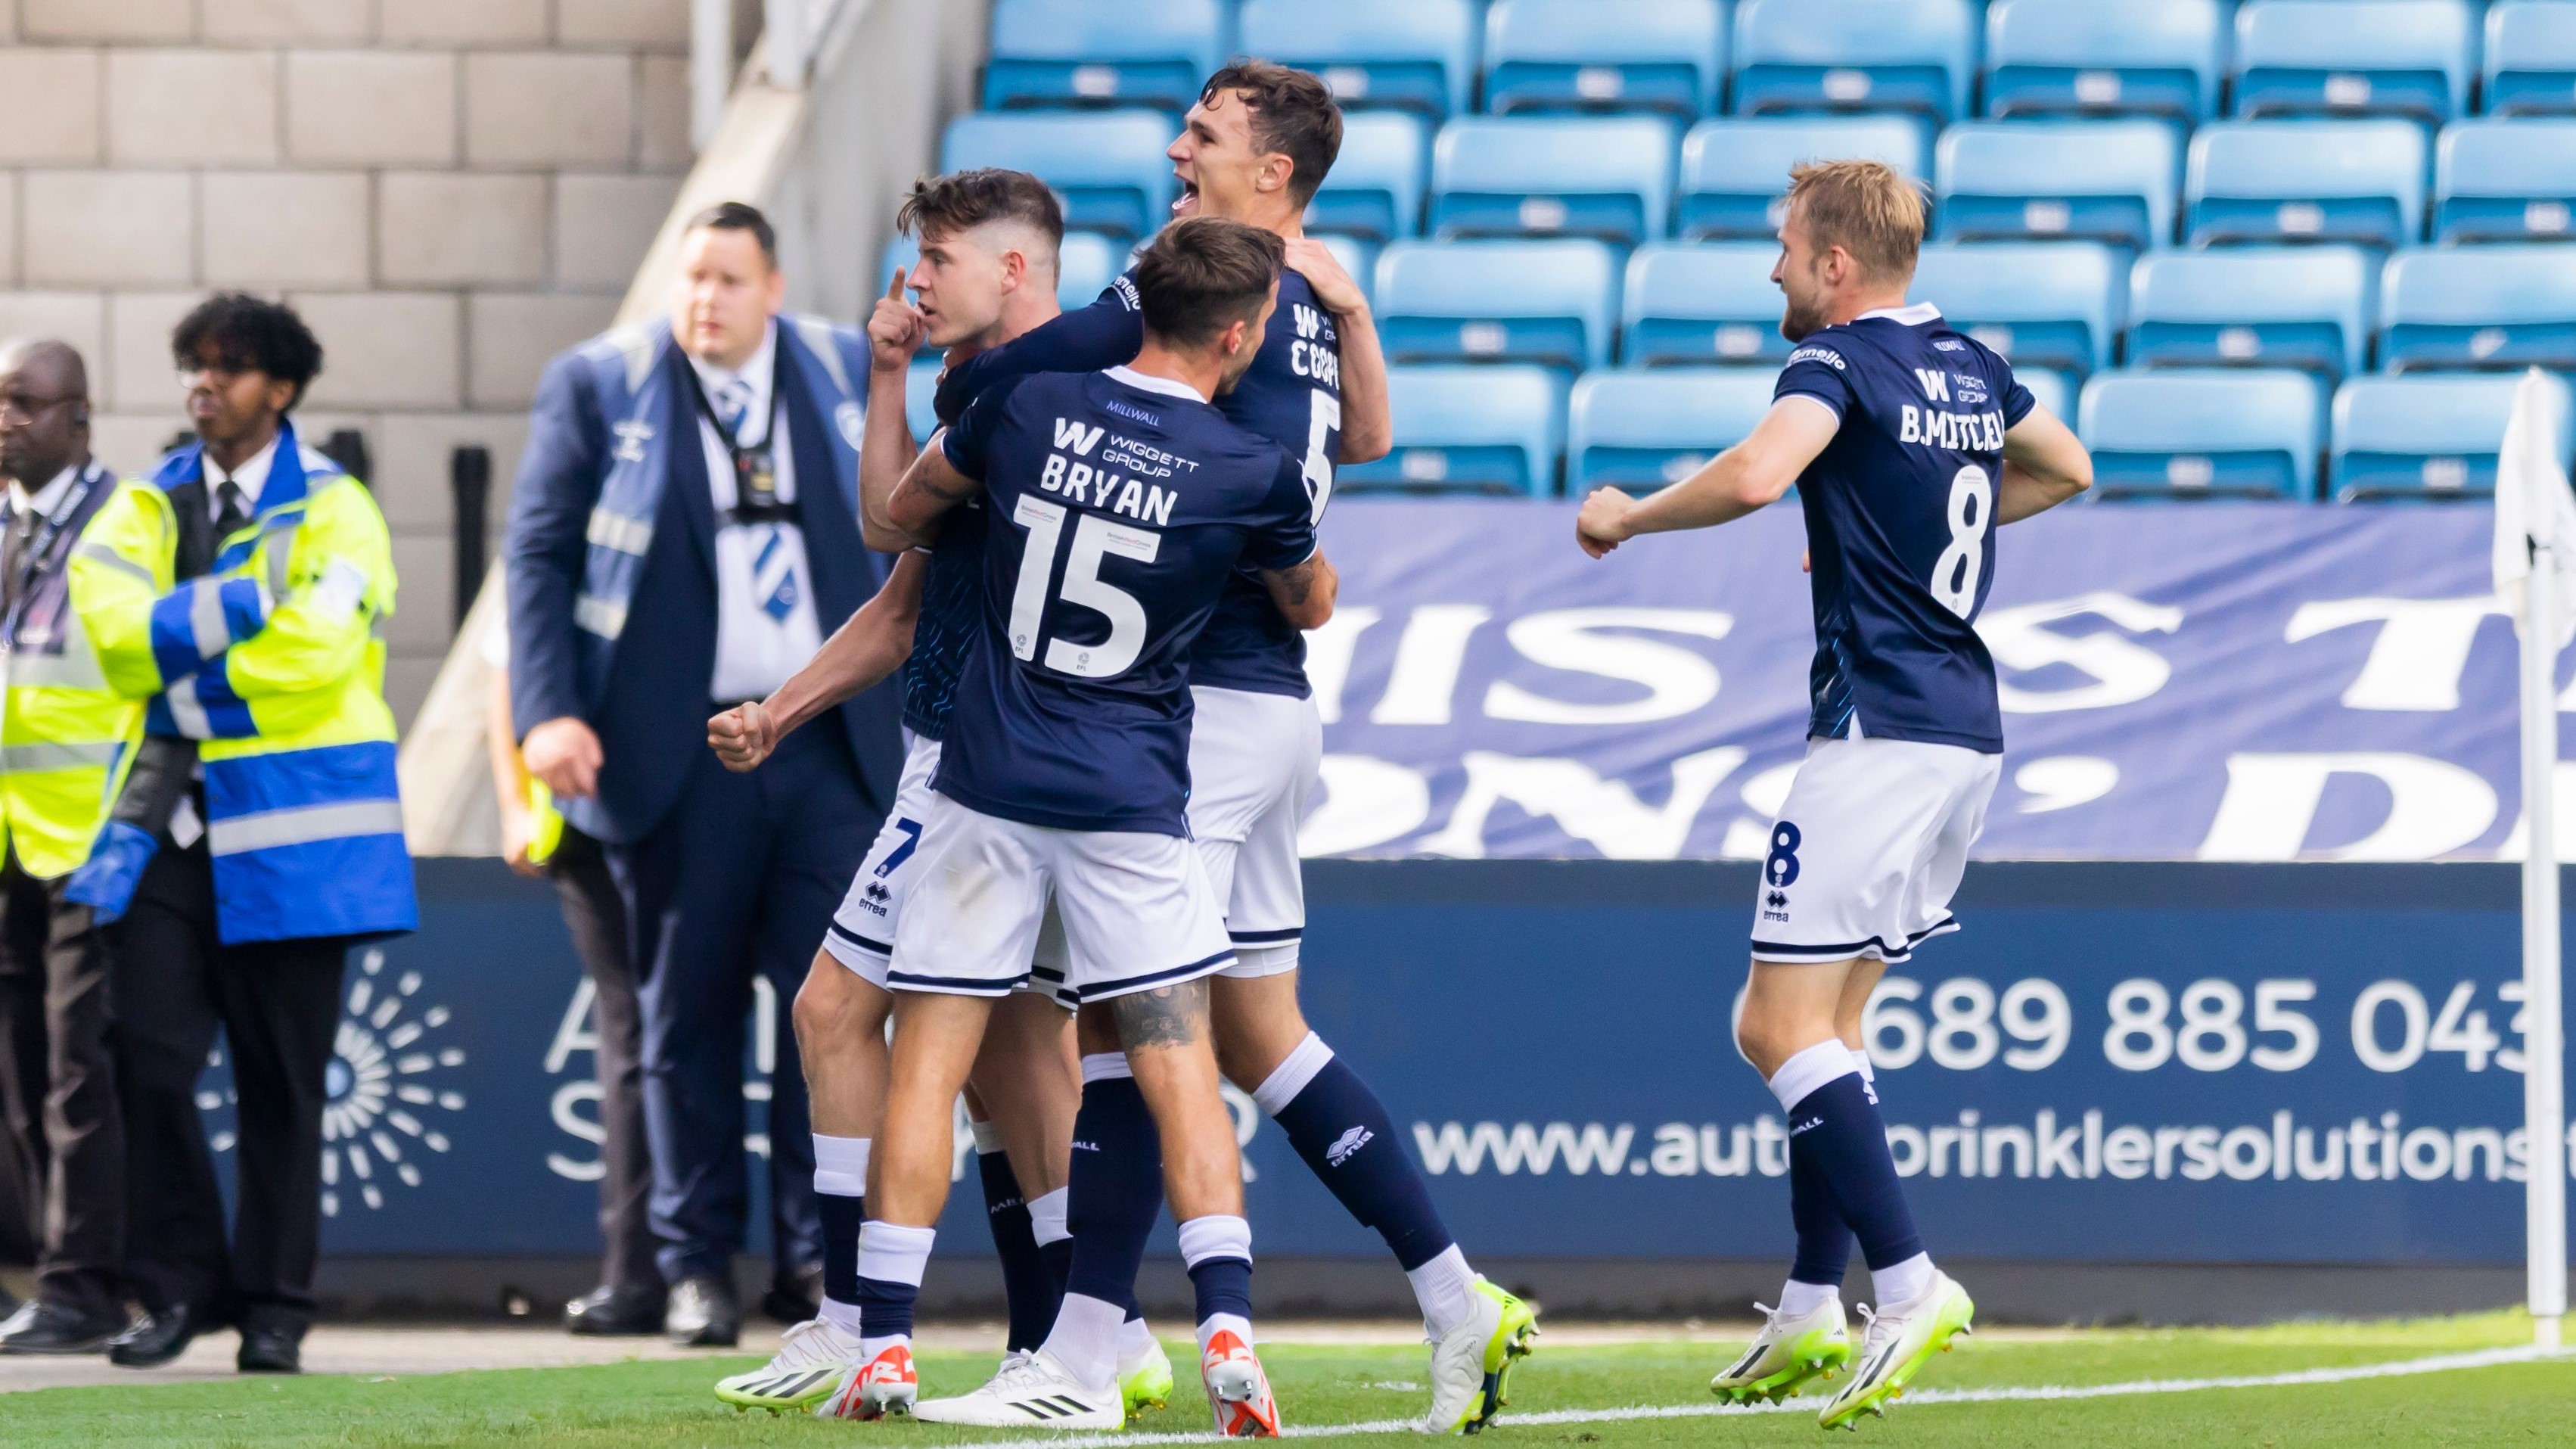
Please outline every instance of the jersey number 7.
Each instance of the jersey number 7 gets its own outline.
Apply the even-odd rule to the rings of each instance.
[[[1125,672],[1142,652],[1149,626],[1143,606],[1134,596],[1100,579],[1099,569],[1108,554],[1151,564],[1160,550],[1158,532],[1114,523],[1098,515],[1086,513],[1079,516],[1057,599],[1098,612],[1110,621],[1111,635],[1099,644],[1077,645],[1060,638],[1049,640],[1043,663],[1049,670],[1082,678],[1109,678]],[[1037,639],[1051,590],[1053,563],[1069,510],[1062,505],[1023,495],[1017,500],[1012,520],[1028,531],[1014,593],[1008,634],[1013,655],[1024,661],[1037,659]]]

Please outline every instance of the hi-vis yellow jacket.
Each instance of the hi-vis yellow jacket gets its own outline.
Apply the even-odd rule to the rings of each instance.
[[[394,612],[395,580],[387,526],[366,489],[327,458],[301,447],[289,423],[282,429],[252,524],[222,541],[212,571],[163,596],[151,608],[151,646],[164,692],[150,706],[149,729],[199,740],[220,937],[225,943],[326,936],[373,936],[415,929],[417,907],[396,782],[396,725],[383,695],[383,623]],[[166,457],[154,479],[165,490],[202,476],[202,448],[193,444]]]
[[[161,687],[150,646],[151,609],[172,585],[176,530],[169,502],[152,483],[120,479],[92,461],[36,528],[26,566],[30,577],[13,611],[0,620],[0,669],[5,668],[5,700],[0,700],[0,835],[27,873],[46,880],[64,875],[88,858],[144,733],[145,700]]]

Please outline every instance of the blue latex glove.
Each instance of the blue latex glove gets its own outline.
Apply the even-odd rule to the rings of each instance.
[[[146,866],[157,851],[157,838],[130,823],[110,822],[101,833],[90,858],[72,872],[65,894],[67,900],[92,906],[97,924],[105,925],[120,919],[127,911]]]

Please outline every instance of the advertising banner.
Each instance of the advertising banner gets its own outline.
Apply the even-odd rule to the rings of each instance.
[[[2008,755],[1978,855],[1983,859],[2404,860],[2517,858],[2519,851],[2514,635],[2489,582],[2492,513],[2482,505],[2371,508],[2247,504],[2205,507],[2064,507],[1996,535],[1996,581],[1978,626],[1998,665]],[[1792,502],[1714,531],[1641,538],[1596,563],[1573,544],[1573,506],[1353,500],[1327,514],[1324,546],[1343,574],[1338,616],[1311,640],[1309,669],[1326,722],[1325,794],[1305,830],[1310,855],[1757,860],[1804,743],[1814,637],[1800,513]]]

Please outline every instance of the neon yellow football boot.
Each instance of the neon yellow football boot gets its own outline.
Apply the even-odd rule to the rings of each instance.
[[[1857,1428],[1856,1419],[1864,1412],[1884,1417],[1886,1403],[1901,1396],[1913,1377],[1935,1353],[1948,1351],[1956,1337],[1973,1333],[1974,1304],[1964,1289],[1947,1275],[1936,1271],[1931,1284],[1911,1302],[1861,1311],[1868,1322],[1854,1375],[1820,1412],[1819,1423],[1824,1429]]]
[[[1475,1281],[1469,1316],[1433,1342],[1431,1371],[1433,1404],[1420,1428],[1428,1434],[1479,1433],[1508,1400],[1508,1378],[1518,1361],[1532,1353],[1538,1331],[1531,1306],[1482,1277]]]
[[[1806,1313],[1794,1316],[1757,1304],[1766,1316],[1764,1325],[1738,1359],[1711,1379],[1711,1391],[1730,1403],[1779,1402],[1796,1393],[1812,1379],[1830,1379],[1850,1361],[1852,1350],[1839,1298],[1831,1298]]]
[[[1123,1355],[1119,1365],[1118,1384],[1128,1423],[1136,1422],[1147,1411],[1164,1409],[1176,1383],[1170,1359],[1158,1340],[1148,1337],[1140,1351],[1131,1357]]]

